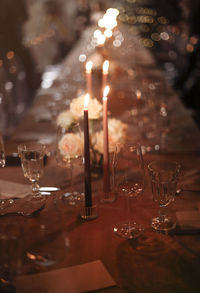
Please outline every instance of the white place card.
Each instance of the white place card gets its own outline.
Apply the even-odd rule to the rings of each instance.
[[[113,286],[117,285],[116,284],[110,275],[101,261],[97,259],[97,261],[65,268],[42,273],[17,277],[15,280],[15,285],[17,290],[16,293],[34,293],[38,292],[47,293],[70,293],[87,292]]]

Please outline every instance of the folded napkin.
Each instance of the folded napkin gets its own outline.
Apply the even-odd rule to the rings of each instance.
[[[110,275],[101,261],[99,260],[93,262],[69,267],[57,270],[25,276],[22,276],[15,278],[16,293],[23,293],[27,292],[32,293],[38,292],[47,293],[53,293],[57,292],[62,293],[68,293],[87,292],[96,290],[108,287],[115,286],[116,284]]]
[[[28,195],[31,191],[31,189],[30,185],[28,185],[12,182],[10,181],[0,180],[0,199],[18,198],[23,198]]]

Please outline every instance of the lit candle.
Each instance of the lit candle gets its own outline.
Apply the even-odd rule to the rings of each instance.
[[[90,152],[89,133],[88,112],[88,105],[90,97],[90,95],[88,94],[86,94],[84,102],[84,162],[85,180],[85,206],[87,207],[91,207],[92,205],[92,200],[91,181],[90,162]]]
[[[104,90],[106,86],[107,82],[108,71],[109,67],[109,61],[107,60],[105,60],[103,64],[102,80],[102,89]]]
[[[87,91],[90,95],[92,98],[92,69],[93,63],[92,61],[88,61],[86,64],[86,77],[87,87]]]
[[[104,192],[109,192],[110,190],[109,170],[109,151],[108,132],[108,127],[107,108],[107,97],[109,90],[109,86],[106,86],[103,93],[103,134],[104,152],[103,160],[104,170]]]

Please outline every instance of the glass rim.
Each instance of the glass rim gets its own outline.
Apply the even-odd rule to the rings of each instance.
[[[46,146],[45,144],[37,143],[21,143],[23,144],[19,144],[17,147],[17,148],[19,152],[22,151],[34,151],[41,150],[46,151]]]
[[[136,149],[140,149],[142,153],[142,147],[140,143],[132,141],[128,140],[130,141],[120,142],[118,142],[115,144],[115,148],[114,153],[118,148],[118,146],[131,146],[135,148]]]
[[[181,168],[181,164],[179,162],[170,160],[166,160],[168,161],[154,161],[150,162],[147,166],[148,170],[152,171],[153,172],[159,172],[151,166],[154,166],[152,165],[159,166],[160,163],[160,166],[170,164],[176,166],[176,168],[179,172]]]

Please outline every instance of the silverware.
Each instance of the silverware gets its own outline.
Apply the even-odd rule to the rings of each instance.
[[[60,188],[58,187],[54,187],[50,186],[48,187],[40,187],[40,191],[45,192],[55,192],[60,190]]]
[[[41,191],[41,194],[46,196],[50,196],[51,194],[51,192],[43,191]]]

